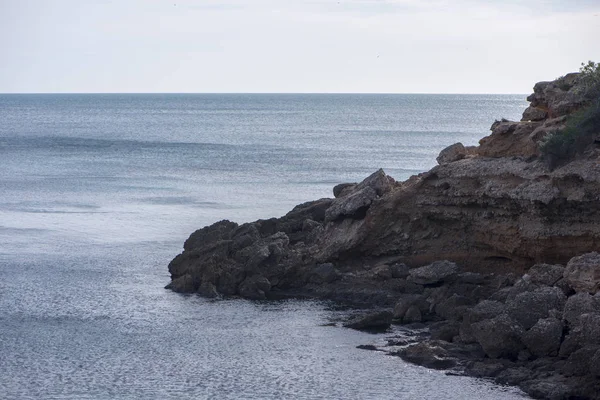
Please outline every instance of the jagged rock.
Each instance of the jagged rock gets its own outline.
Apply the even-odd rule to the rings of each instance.
[[[333,189],[333,193],[335,198],[342,197],[346,195],[352,191],[356,186],[358,184],[354,183],[342,183],[342,184],[335,185]]]
[[[562,311],[566,301],[566,297],[559,288],[551,287],[543,287],[531,292],[526,292],[518,294],[515,298],[507,302],[507,313],[525,329],[529,329],[535,325],[539,319],[546,318],[550,315],[551,310]]]
[[[467,151],[462,143],[456,143],[449,146],[442,150],[439,154],[436,160],[440,165],[449,163],[463,159],[467,155]]]
[[[392,312],[388,311],[382,311],[378,312],[375,312],[360,316],[359,316],[348,322],[344,324],[345,327],[354,329],[358,330],[377,331],[385,330],[389,328],[391,324],[392,320]]]
[[[593,294],[597,293],[600,289],[600,254],[596,252],[593,252],[572,258],[568,263],[564,273],[564,277],[568,284],[577,292],[587,292]]]
[[[527,273],[530,277],[532,283],[537,284],[549,286],[554,286],[559,280],[563,278],[565,268],[561,265],[541,264],[537,264],[531,267]]]
[[[370,206],[372,202],[377,196],[376,191],[372,188],[367,186],[359,190],[354,191],[341,198],[336,198],[326,213],[325,217],[326,221],[334,221],[341,217],[354,216],[356,215],[360,217],[362,214],[366,213],[366,209]]]
[[[426,285],[436,284],[445,280],[447,280],[457,274],[459,270],[458,266],[454,263],[449,261],[436,261],[434,263],[421,267],[410,270],[408,280],[417,284]]]
[[[557,318],[548,318],[546,319],[541,319],[529,330],[523,334],[522,339],[523,342],[533,355],[539,357],[557,355],[561,342],[563,331],[563,325]]]
[[[495,358],[504,357],[512,359],[516,359],[519,353],[524,347],[521,337],[524,332],[523,328],[515,321],[505,314],[501,314],[491,319],[486,319],[478,323],[471,324],[473,335],[484,351],[490,358]]]
[[[578,323],[579,317],[583,314],[596,312],[600,312],[600,302],[588,293],[584,292],[580,292],[568,298],[565,305],[563,319],[570,325],[574,325]]]

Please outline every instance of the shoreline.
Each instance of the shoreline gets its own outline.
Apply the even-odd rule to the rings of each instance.
[[[458,142],[441,151],[437,167],[398,183],[380,169],[359,183],[339,184],[333,188],[334,198],[325,198],[298,205],[285,216],[239,225],[226,219],[194,232],[184,243],[184,251],[169,264],[172,280],[167,289],[210,297],[235,296],[257,300],[289,296],[332,300],[342,303],[384,309],[347,322],[345,326],[356,329],[387,329],[391,323],[426,324],[432,336],[390,351],[410,362],[436,369],[456,368],[467,375],[491,378],[502,384],[517,385],[532,397],[554,399],[600,399],[600,254],[600,208],[597,195],[600,191],[600,141],[590,138],[581,152],[566,158],[541,154],[543,139],[565,128],[570,117],[591,102],[581,89],[585,83],[581,74],[569,74],[557,81],[537,83],[521,122],[502,120],[491,125],[492,134],[480,140],[480,146],[466,147]]]

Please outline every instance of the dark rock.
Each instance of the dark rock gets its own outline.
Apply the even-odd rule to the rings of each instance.
[[[570,325],[575,325],[582,314],[597,312],[600,312],[600,303],[592,296],[588,293],[584,292],[580,292],[568,298],[564,308],[564,320]]]
[[[419,365],[434,369],[448,369],[454,367],[456,364],[456,359],[450,356],[449,352],[444,347],[440,346],[440,342],[434,341],[425,341],[414,345],[412,345],[400,350],[398,354],[403,360]]]
[[[408,294],[400,298],[396,303],[394,307],[393,314],[393,318],[396,319],[402,320],[410,307],[417,303],[418,301],[422,301],[422,296],[415,294]]]
[[[572,388],[562,382],[552,379],[545,380],[532,380],[521,385],[525,392],[534,398],[553,400],[562,400],[570,398],[570,393],[572,393]]]
[[[516,359],[519,353],[524,347],[521,337],[524,332],[523,328],[515,321],[505,314],[501,314],[492,319],[488,319],[472,324],[471,325],[473,335],[485,352],[491,358],[505,357],[511,359]]]
[[[541,319],[529,330],[523,334],[522,341],[535,357],[540,357],[557,355],[561,342],[563,331],[563,327],[562,322],[554,318],[548,318],[546,319]]]
[[[379,349],[376,346],[372,345],[359,345],[355,348],[361,349],[373,351],[383,351]]]
[[[448,342],[452,342],[454,337],[459,336],[459,326],[458,322],[454,321],[448,322],[444,321],[442,322],[438,322],[430,325],[430,331],[432,340],[440,340]]]
[[[568,284],[577,292],[585,292],[593,294],[597,293],[600,289],[600,254],[596,252],[592,252],[570,259],[564,272],[564,277]]]
[[[360,316],[359,316],[344,324],[344,327],[350,328],[358,330],[371,331],[384,331],[390,327],[392,320],[392,313],[389,311],[379,311]]]
[[[415,283],[423,285],[431,285],[446,281],[457,274],[459,270],[458,266],[454,263],[449,261],[437,261],[428,265],[410,270],[408,280]]]
[[[403,316],[402,321],[404,324],[408,324],[422,321],[422,315],[420,310],[418,306],[415,305],[411,305]]]
[[[581,331],[581,340],[584,345],[600,345],[600,313],[587,313],[580,316],[578,321]]]
[[[347,194],[353,189],[355,188],[357,184],[355,183],[342,183],[342,184],[335,185],[333,189],[333,193],[335,198],[342,197]]]
[[[248,299],[257,300],[264,300],[269,292],[271,288],[271,284],[268,279],[264,277],[259,275],[255,275],[247,278],[240,284],[239,291],[240,296]]]
[[[232,230],[239,226],[237,224],[227,220],[223,220],[206,227],[198,230],[191,234],[184,244],[184,250],[188,251],[197,248],[206,246],[208,244],[224,240],[228,240]]]
[[[561,265],[541,264],[537,264],[532,267],[527,272],[531,279],[531,283],[538,284],[548,286],[554,286],[559,280],[563,278],[565,268]]]
[[[561,344],[559,351],[559,357],[563,358],[567,358],[573,353],[582,347],[582,343],[581,334],[580,330],[575,330],[566,335]]]
[[[467,151],[462,143],[456,143],[443,149],[439,154],[436,160],[440,165],[449,163],[463,159],[466,155]]]
[[[314,283],[319,284],[331,283],[341,278],[341,274],[340,274],[332,263],[325,263],[321,264],[317,264],[313,270],[310,276],[310,282]]]
[[[498,360],[486,359],[482,361],[473,361],[468,363],[465,370],[468,375],[476,377],[494,377],[506,369],[507,367],[505,360]]]
[[[186,274],[174,279],[167,285],[166,285],[165,289],[169,289],[179,293],[189,293],[195,291],[195,286],[192,278],[190,274]]]
[[[392,278],[399,278],[403,279],[407,277],[409,274],[409,269],[405,264],[401,263],[395,263],[389,266],[389,267],[392,274]]]
[[[524,292],[516,295],[514,299],[507,301],[507,309],[508,315],[520,324],[526,329],[530,329],[539,319],[548,317],[551,310],[555,310],[562,311],[567,298],[560,289],[553,287],[543,287],[531,292]]]
[[[463,316],[463,321],[460,327],[460,338],[462,342],[469,343],[473,342],[477,339],[473,336],[472,324],[488,319],[491,319],[504,313],[506,309],[505,305],[497,301],[485,300],[476,305],[472,308],[467,310]]]
[[[456,280],[461,283],[479,285],[483,284],[485,280],[484,276],[482,274],[473,272],[464,272],[457,275]]]
[[[590,361],[590,374],[593,376],[600,377],[600,349],[597,349]]]
[[[466,297],[455,294],[453,294],[450,298],[443,300],[435,306],[435,313],[439,316],[445,319],[454,320],[461,320],[464,314],[467,312],[468,306],[472,305],[472,301]]]
[[[336,198],[326,212],[325,219],[327,221],[334,221],[341,217],[350,217],[354,216],[363,217],[366,212],[366,210],[377,196],[376,191],[372,188],[367,186],[359,190],[356,190],[345,196],[340,198]]]
[[[586,375],[590,373],[590,368],[591,362],[598,348],[590,347],[584,347],[572,353],[568,358],[560,372],[566,376],[581,376]]]

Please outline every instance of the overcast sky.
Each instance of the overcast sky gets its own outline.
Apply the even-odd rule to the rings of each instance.
[[[565,73],[577,70],[581,61],[600,60],[600,0],[338,0],[0,0],[0,92],[287,92],[374,93],[529,93],[535,81],[553,79]]]

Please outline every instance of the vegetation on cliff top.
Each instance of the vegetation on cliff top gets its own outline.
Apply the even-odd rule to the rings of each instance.
[[[589,105],[571,116],[567,119],[565,128],[549,135],[541,142],[540,149],[543,156],[547,161],[551,168],[571,158],[580,153],[595,140],[595,136],[600,133],[600,63],[590,62],[581,64],[579,82],[576,89],[581,93],[583,97],[589,101]]]

